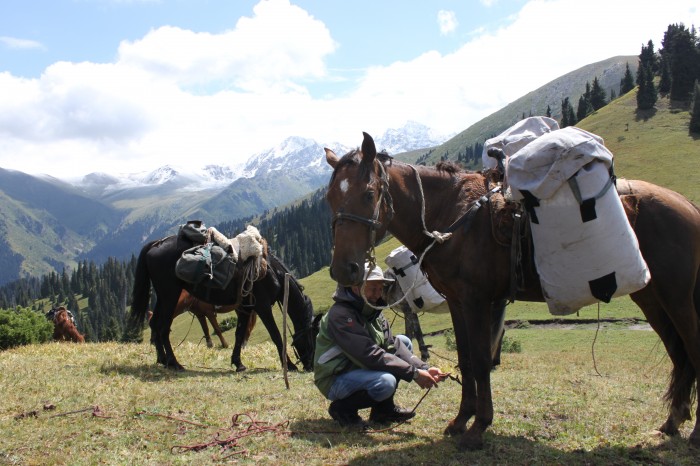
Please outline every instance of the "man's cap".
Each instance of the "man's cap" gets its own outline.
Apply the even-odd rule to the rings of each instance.
[[[369,268],[369,264],[365,262],[365,281],[382,281],[386,283],[392,283],[396,280],[388,278],[385,278],[381,268],[379,266],[375,266],[370,272]]]

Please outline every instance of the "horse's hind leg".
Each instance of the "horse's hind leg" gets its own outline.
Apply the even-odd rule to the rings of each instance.
[[[157,356],[157,364],[166,365],[166,357],[163,345],[161,340],[159,328],[161,315],[154,313],[149,321],[149,325],[151,329],[151,339],[150,337],[151,344],[153,344],[156,350]]]
[[[220,341],[223,348],[228,348],[229,345],[223,334],[223,332],[219,324],[215,313],[208,313],[207,316],[208,319],[211,324],[215,334],[216,334]]]
[[[241,372],[247,370],[247,367],[242,363],[241,354],[249,319],[251,318],[251,312],[237,312],[238,317],[236,326],[234,347],[233,348],[231,358],[231,365],[236,367],[236,372]]]
[[[199,322],[203,332],[206,343],[208,348],[212,348],[213,344],[208,327],[205,316],[198,312],[195,314]]]
[[[404,313],[406,332],[406,336],[417,341],[420,352],[421,361],[427,362],[429,359],[429,348],[432,346],[425,344],[424,336],[420,324],[418,316],[407,304],[405,307],[402,307]]]
[[[694,387],[700,383],[698,379],[700,364],[700,332],[697,315],[692,302],[687,299],[668,299],[662,304],[659,298],[660,293],[650,286],[630,296],[643,311],[649,323],[661,339],[673,364],[669,387],[665,396],[669,406],[669,416],[659,430],[668,435],[678,435],[679,427],[685,420],[691,420],[691,405]],[[696,413],[696,424],[689,440],[696,445],[700,445],[700,428],[698,422],[700,407]],[[683,295],[677,287],[673,296],[679,297]]]
[[[161,299],[157,301],[154,315],[149,324],[155,337],[154,342],[158,356],[158,362],[162,364],[167,368],[171,368],[177,370],[184,370],[184,368],[177,360],[170,342],[169,336],[171,328],[172,321],[174,317],[172,312],[175,308],[175,303],[171,303],[168,307],[165,299]]]

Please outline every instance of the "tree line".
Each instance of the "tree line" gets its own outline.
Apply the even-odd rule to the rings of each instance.
[[[73,271],[65,269],[38,277],[28,277],[19,279],[0,287],[0,309],[20,311],[28,310],[43,314],[53,307],[63,305],[73,313],[78,328],[88,341],[117,341],[126,337],[128,312],[131,302],[137,258],[133,255],[125,261],[112,257],[101,265],[86,260],[79,263]],[[299,278],[308,275],[329,264],[332,241],[330,223],[330,210],[324,198],[325,188],[316,191],[312,195],[293,206],[275,210],[256,222],[251,218],[224,222],[214,227],[231,238],[244,230],[246,225],[255,223],[271,249]]]

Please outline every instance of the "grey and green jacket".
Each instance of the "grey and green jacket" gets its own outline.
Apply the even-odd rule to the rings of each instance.
[[[321,320],[316,343],[314,366],[314,383],[326,398],[337,375],[356,369],[366,369],[387,372],[402,380],[411,381],[417,368],[427,369],[428,365],[412,354],[400,340],[393,338],[388,323],[381,312],[365,305],[363,299],[355,295],[350,288],[338,287],[333,297],[335,302]]]

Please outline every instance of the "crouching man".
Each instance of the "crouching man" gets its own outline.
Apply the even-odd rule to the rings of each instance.
[[[321,320],[319,333],[317,337],[314,366],[314,376],[315,384],[324,396],[331,401],[329,415],[342,426],[365,427],[364,422],[358,413],[360,409],[371,408],[369,421],[382,424],[405,421],[414,417],[415,412],[395,406],[394,396],[399,380],[414,381],[423,389],[431,388],[446,377],[438,368],[428,366],[413,354],[410,339],[402,335],[392,336],[388,323],[381,312],[367,305],[362,297],[360,286],[346,287],[338,286],[333,297],[334,303]],[[376,306],[385,305],[382,298],[385,283],[393,280],[385,279],[379,266],[369,271],[366,263],[364,293],[368,302]]]

